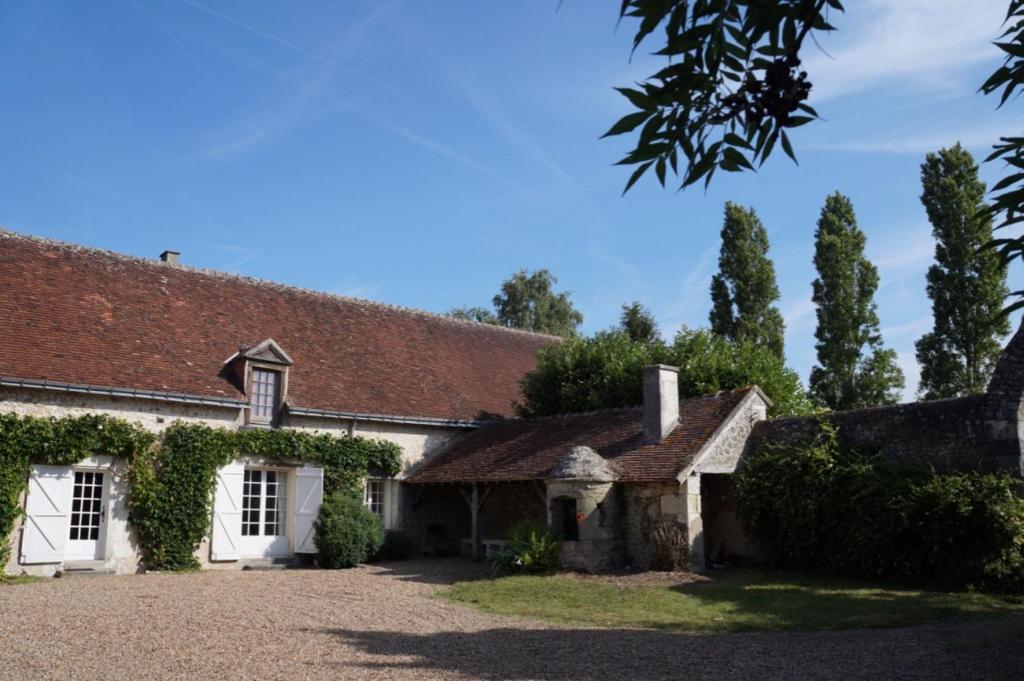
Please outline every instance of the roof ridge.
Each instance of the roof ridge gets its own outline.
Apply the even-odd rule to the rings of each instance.
[[[643,410],[643,404],[620,407],[610,407],[574,412],[566,412],[541,416],[520,416],[498,419],[497,422],[516,422],[550,420],[555,420],[574,417],[595,415],[613,412]],[[680,404],[689,401],[719,397],[723,395],[738,393],[751,390],[754,386],[744,386],[728,390],[722,390],[706,394],[680,398]]]
[[[454,318],[448,315],[406,306],[343,295],[255,277],[206,268],[201,268],[180,264],[171,264],[158,262],[152,259],[118,252],[107,249],[17,232],[0,226],[0,239],[9,238],[88,254],[101,256],[156,268],[169,268],[203,276],[237,280],[243,283],[263,288],[287,291],[346,302],[377,307],[405,314],[413,315],[457,325],[469,326],[499,332],[562,340],[559,336],[523,329]]]

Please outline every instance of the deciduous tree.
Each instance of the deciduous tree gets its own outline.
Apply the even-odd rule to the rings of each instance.
[[[982,249],[993,237],[991,220],[984,203],[985,185],[978,179],[978,168],[969,152],[958,144],[927,156],[921,167],[922,198],[936,241],[935,262],[927,272],[927,291],[932,303],[934,329],[916,342],[917,358],[921,368],[920,394],[925,399],[944,398],[983,392],[1001,348],[1000,338],[1010,331],[1009,319],[999,313],[1007,293],[1005,265],[992,249]]]
[[[494,312],[481,307],[466,307],[453,309],[448,314],[454,318],[493,324],[562,336],[572,336],[584,318],[572,305],[569,292],[554,293],[553,287],[557,280],[546,268],[531,272],[522,268],[503,283],[499,292],[492,300]]]
[[[813,283],[813,299],[817,314],[816,345],[818,364],[811,371],[809,386],[811,396],[819,405],[836,410],[850,409],[897,403],[904,384],[904,378],[894,350],[883,348],[874,296],[879,284],[877,269],[865,256],[866,237],[857,225],[852,203],[843,195],[836,193],[827,198],[817,225],[814,262],[819,276]]]
[[[721,236],[722,240],[719,259],[719,272],[713,277],[711,285],[712,309],[709,316],[712,331],[728,339],[740,341],[747,340],[766,346],[781,357],[784,353],[784,322],[781,314],[774,304],[780,297],[773,263],[768,257],[769,244],[766,230],[753,209],[747,209],[727,201]]]

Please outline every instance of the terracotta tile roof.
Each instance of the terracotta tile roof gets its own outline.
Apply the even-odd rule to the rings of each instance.
[[[226,274],[193,269],[0,231],[0,377],[28,379],[240,399],[245,397],[221,374],[222,363],[243,345],[253,345],[271,337],[295,360],[289,374],[289,403],[295,406],[333,411],[448,419],[474,419],[486,414],[508,416],[520,394],[519,381],[535,364],[536,350],[555,340],[549,336],[460,321],[433,314],[322,293]]]
[[[513,419],[486,423],[476,430],[459,437],[443,452],[427,462],[405,480],[412,483],[489,482],[543,479],[572,446],[589,446],[610,462],[624,482],[672,481],[693,459],[715,431],[728,417],[752,388],[745,388],[728,392],[680,401],[680,424],[662,443],[643,444],[643,411],[641,407],[600,411],[537,419]]]

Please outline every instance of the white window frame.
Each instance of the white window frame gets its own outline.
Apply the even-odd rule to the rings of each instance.
[[[396,510],[394,506],[396,481],[389,478],[366,478],[364,485],[364,505],[381,518],[382,526],[386,529],[393,529],[395,525]],[[379,490],[380,498],[379,497],[380,511],[375,511],[373,507],[373,498],[375,488]]]
[[[291,497],[288,488],[291,481],[287,470],[254,466],[245,466],[243,474],[241,533],[242,538],[252,538],[287,537],[290,513],[287,508]],[[267,499],[273,499],[276,516],[275,522],[277,533],[267,534]],[[247,522],[246,513],[252,513],[253,509],[247,506],[248,499],[258,499],[257,519],[254,524],[251,519]],[[273,473],[275,478],[276,494],[272,496],[267,495],[268,479],[267,473]],[[259,495],[245,494],[245,484],[259,484]],[[247,533],[247,526],[256,524],[256,534]],[[252,473],[260,473],[259,483],[252,483]]]
[[[248,373],[248,390],[249,394],[248,417],[248,422],[253,425],[270,427],[276,425],[284,387],[285,372],[280,368],[250,362]],[[259,392],[257,384],[257,373],[264,373],[273,377],[272,391],[270,396],[272,404],[257,403],[257,399],[264,396]],[[269,408],[270,415],[258,414],[257,409]]]

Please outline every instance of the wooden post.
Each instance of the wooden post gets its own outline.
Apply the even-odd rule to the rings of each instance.
[[[472,493],[470,505],[471,517],[471,527],[472,553],[473,559],[477,561],[481,559],[480,551],[481,547],[480,543],[479,520],[480,499],[479,498],[479,485],[476,483],[472,483]]]

